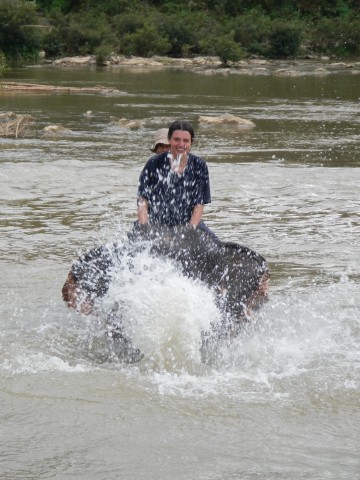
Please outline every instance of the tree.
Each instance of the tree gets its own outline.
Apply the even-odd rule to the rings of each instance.
[[[0,49],[7,58],[21,60],[32,59],[37,56],[41,45],[41,34],[39,29],[35,28],[37,21],[36,7],[34,3],[23,0],[0,0]]]
[[[6,58],[3,52],[0,51],[0,77],[1,77],[7,68],[7,65]]]
[[[124,35],[120,49],[126,54],[132,54],[144,57],[149,57],[153,55],[163,55],[167,53],[170,47],[168,40],[164,37],[160,36],[158,31],[152,25],[146,25],[134,33]]]
[[[300,30],[296,27],[289,24],[279,24],[281,23],[275,25],[269,36],[269,41],[270,45],[269,49],[269,53],[271,57],[280,58],[294,57],[298,53],[301,43],[302,36]]]
[[[233,33],[228,34],[217,38],[215,42],[214,47],[215,54],[219,57],[223,64],[223,65],[227,65],[229,61],[232,62],[236,62],[240,60],[243,56],[243,52],[240,46],[234,39]]]

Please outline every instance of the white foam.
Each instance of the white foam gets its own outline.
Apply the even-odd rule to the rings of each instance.
[[[234,398],[246,397],[258,402],[270,400],[283,401],[294,395],[302,396],[316,385],[319,391],[330,389],[334,392],[353,388],[358,384],[356,368],[359,346],[354,340],[357,336],[351,331],[358,326],[357,309],[352,307],[353,303],[350,284],[346,290],[341,283],[323,289],[317,288],[311,291],[295,292],[287,296],[282,295],[271,299],[269,304],[258,313],[253,322],[246,327],[239,337],[220,345],[216,364],[202,370],[178,372],[174,371],[152,372],[152,379],[161,394],[172,395],[198,396],[218,394],[229,395]]]
[[[74,365],[70,365],[70,363],[56,356],[51,356],[47,355],[42,352],[35,353],[23,352],[16,355],[11,362],[5,361],[2,365],[2,369],[4,372],[8,372],[12,374],[48,372],[54,371],[76,373],[90,371],[91,367],[78,363]]]
[[[200,362],[201,331],[210,330],[211,322],[219,322],[220,314],[215,304],[213,293],[202,283],[183,276],[176,265],[172,261],[152,257],[146,252],[142,252],[128,262],[124,261],[122,269],[118,272],[107,297],[107,302],[116,302],[121,305],[121,312],[124,319],[123,326],[125,335],[132,340],[133,344],[143,352],[147,358],[157,362],[161,365],[168,365],[179,366],[188,362]]]

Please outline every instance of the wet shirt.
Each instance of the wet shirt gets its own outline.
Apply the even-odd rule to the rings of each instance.
[[[179,175],[171,169],[167,152],[156,156],[149,159],[140,176],[139,182],[138,195],[146,199],[149,204],[149,222],[163,224],[171,226],[188,223],[191,217],[195,205],[211,203],[211,199],[208,169],[205,161],[198,157],[188,153],[187,165],[183,173]]]

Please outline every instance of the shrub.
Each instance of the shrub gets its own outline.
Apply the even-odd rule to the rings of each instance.
[[[170,45],[168,41],[165,37],[160,36],[158,31],[154,26],[147,25],[133,33],[124,35],[119,49],[126,55],[135,55],[143,57],[149,57],[153,55],[165,55],[169,51]]]
[[[356,55],[360,53],[360,18],[356,17],[351,19],[329,18],[324,18],[317,22],[313,29],[311,31],[310,48],[320,53],[334,53],[340,55]]]
[[[8,59],[19,60],[32,60],[37,56],[40,49],[41,41],[41,34],[40,30],[31,26],[38,23],[34,4],[23,0],[0,0],[0,50],[5,54]]]
[[[269,35],[269,56],[273,58],[284,58],[296,56],[300,48],[302,39],[302,34],[298,26],[290,24],[289,22],[285,24],[275,23]]]
[[[207,51],[212,49],[213,40],[216,36],[219,29],[219,22],[211,16],[202,12],[195,12],[183,11],[182,13],[162,15],[161,17],[158,17],[158,24],[160,33],[167,38],[170,44],[170,48],[168,54],[173,57],[187,56],[201,53],[206,54],[211,52]]]
[[[233,33],[218,37],[215,42],[214,49],[215,54],[218,56],[224,65],[228,64],[229,61],[234,62],[239,61],[243,56],[243,52],[239,44],[235,41],[233,37]]]
[[[241,45],[249,54],[264,55],[268,54],[269,44],[269,36],[271,29],[271,22],[270,18],[266,16],[259,10],[252,10],[252,11],[235,19],[232,24],[232,28],[234,32],[234,40]]]
[[[60,11],[64,13],[70,12],[71,8],[71,0],[36,0],[37,5],[44,11],[48,13],[54,11]]]
[[[94,54],[95,52],[96,64],[99,65],[104,65],[106,61],[111,55],[113,49],[112,49],[111,45],[103,44],[96,48]]]
[[[46,36],[43,47],[47,55],[51,56],[64,54],[69,55],[82,55],[93,54],[98,47],[105,44],[115,44],[115,37],[112,31],[109,23],[104,15],[100,15],[93,11],[86,13],[82,13],[70,14],[66,16],[58,22],[59,27]]]
[[[98,10],[99,13],[103,13],[110,17],[117,15],[123,14],[130,9],[137,6],[139,9],[138,0],[108,0],[104,1],[94,0],[86,0],[86,8],[92,10]]]
[[[0,53],[0,78],[6,70],[7,68],[7,63],[5,55],[1,50]]]
[[[199,39],[197,34],[198,30],[192,25],[192,19],[190,15],[175,15],[173,16],[169,16],[159,27],[161,34],[168,40],[169,44],[168,55],[175,57],[179,57],[183,55],[185,49],[190,49],[197,44]]]
[[[235,19],[232,23],[232,28],[234,31],[234,40],[242,45],[243,49],[248,53],[275,58],[280,58],[293,57],[299,52],[304,34],[305,25],[300,22],[297,17],[290,17],[285,20],[272,19],[257,8],[245,14]]]
[[[128,13],[123,15],[114,17],[112,21],[116,35],[120,38],[127,34],[133,34],[138,30],[144,27],[147,23],[147,19],[141,15],[134,13]]]
[[[47,58],[57,57],[62,56],[65,50],[62,38],[58,28],[53,28],[50,32],[44,35],[42,46],[44,51]]]

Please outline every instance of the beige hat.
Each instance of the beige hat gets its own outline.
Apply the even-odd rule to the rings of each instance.
[[[157,130],[154,135],[154,142],[150,149],[153,152],[155,152],[157,144],[169,145],[168,134],[168,128],[163,128],[158,130]]]

